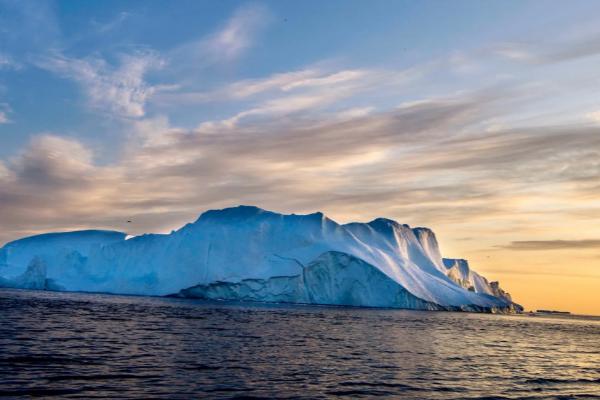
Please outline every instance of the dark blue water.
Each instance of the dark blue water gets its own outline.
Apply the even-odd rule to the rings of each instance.
[[[425,399],[504,398],[600,398],[600,321],[591,319],[568,319],[415,311],[309,307],[226,305],[189,300],[4,290],[0,290],[0,397],[40,396],[76,398],[282,398],[381,397]]]

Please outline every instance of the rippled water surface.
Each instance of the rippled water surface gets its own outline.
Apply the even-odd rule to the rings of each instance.
[[[0,396],[57,396],[85,398],[246,398],[259,397],[288,398],[375,397],[452,399],[457,398],[600,398],[600,321],[592,319],[569,319],[434,312],[340,308],[213,304],[193,300],[0,290]]]

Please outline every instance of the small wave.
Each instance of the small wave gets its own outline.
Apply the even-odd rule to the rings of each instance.
[[[251,388],[235,387],[215,387],[217,388],[207,389],[205,391],[210,393],[215,392],[228,392],[226,393],[235,392],[250,392],[255,390]]]
[[[160,375],[147,375],[125,374],[94,374],[90,375],[63,375],[51,376],[44,378],[50,382],[67,381],[95,381],[104,380],[127,379],[153,379],[160,378]]]
[[[9,390],[0,390],[0,397],[22,397],[26,396],[35,397],[60,396],[78,394],[88,389],[82,388],[75,389],[69,388],[59,389],[37,388],[23,388],[25,389]]]
[[[45,365],[82,365],[97,364],[90,360],[82,358],[72,357],[57,357],[53,356],[31,355],[24,355],[22,356],[16,356],[4,358],[0,358],[0,364],[6,364],[10,365],[15,364],[22,364]]]
[[[342,390],[326,391],[324,394],[334,396],[367,396],[371,397],[376,396],[390,396],[395,394],[394,392],[377,390]]]
[[[223,368],[222,366],[214,366],[202,364],[193,364],[191,365],[185,365],[180,367],[181,369],[188,370],[199,370],[197,371],[206,370],[219,370]]]
[[[524,380],[524,384],[567,384],[596,383],[600,383],[600,378],[583,378],[571,379],[549,378],[534,378],[532,379],[528,379]]]
[[[419,391],[423,389],[416,387],[404,384],[397,383],[379,382],[364,382],[360,381],[358,382],[341,382],[337,385],[342,386],[352,386],[350,387],[359,386],[363,387],[386,388],[391,388],[399,390]]]

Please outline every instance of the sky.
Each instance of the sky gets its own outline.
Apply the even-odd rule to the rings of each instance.
[[[96,228],[121,230],[133,234],[170,231],[194,220],[203,210],[246,204],[284,213],[321,211],[338,222],[367,221],[380,216],[434,229],[445,257],[468,259],[473,268],[500,284],[528,309],[553,309],[600,315],[600,22],[600,1],[403,1],[399,0],[261,1],[10,1],[0,0],[0,243],[41,232]]]

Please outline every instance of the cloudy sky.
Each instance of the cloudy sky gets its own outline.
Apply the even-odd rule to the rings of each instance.
[[[281,212],[323,212],[340,223],[384,216],[435,230],[445,256],[468,258],[475,268],[510,291],[527,309],[552,308],[600,315],[600,3],[596,1],[468,1],[438,2],[408,1],[177,1],[28,2],[0,0],[0,243],[35,233],[95,227],[122,230],[133,233],[170,231],[197,217],[204,210],[246,203]]]

